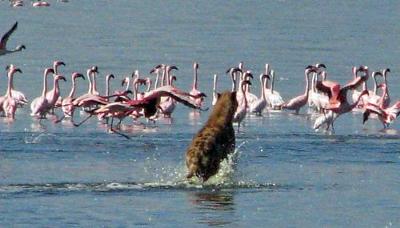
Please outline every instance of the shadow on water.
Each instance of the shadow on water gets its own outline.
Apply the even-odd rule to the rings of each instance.
[[[205,224],[211,226],[219,226],[232,224],[235,220],[234,214],[236,209],[234,201],[234,191],[224,191],[218,190],[216,191],[207,192],[203,191],[197,191],[187,192],[187,196],[188,200],[193,206],[196,211],[196,222],[200,224]]]

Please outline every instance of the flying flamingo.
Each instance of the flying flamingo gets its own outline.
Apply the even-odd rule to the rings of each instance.
[[[5,116],[12,119],[13,121],[15,118],[15,114],[17,107],[17,103],[15,99],[13,98],[11,93],[13,86],[13,77],[15,72],[19,72],[22,73],[22,71],[18,68],[14,67],[16,66],[11,65],[8,70],[8,85],[6,94],[4,100],[2,104],[2,109],[4,110]]]
[[[37,117],[40,118],[46,118],[46,114],[49,108],[48,100],[46,99],[47,87],[47,75],[51,73],[54,73],[54,70],[51,68],[47,68],[44,70],[43,79],[43,87],[42,94],[41,96],[34,99],[33,100],[30,106],[31,108],[31,116]]]
[[[193,78],[193,82],[192,89],[190,92],[191,95],[196,96],[197,96],[202,93],[198,89],[198,72],[199,64],[196,62],[194,62],[193,67],[194,74]],[[203,105],[202,104],[204,100],[204,97],[200,97],[195,100],[199,105]]]
[[[280,94],[280,93],[275,90],[274,91],[275,78],[275,74],[274,70],[271,70],[270,73],[271,80],[271,84],[270,89],[266,89],[266,96],[267,102],[272,109],[274,110],[281,109],[281,108],[284,103],[284,102]]]
[[[3,55],[16,52],[22,51],[26,47],[23,45],[18,45],[15,49],[11,50],[9,50],[6,48],[7,42],[12,33],[17,29],[18,23],[19,22],[15,22],[15,23],[10,30],[3,35],[0,42],[0,56]]]
[[[75,107],[73,104],[74,97],[76,89],[76,78],[81,77],[84,81],[85,79],[85,78],[82,74],[75,72],[73,72],[71,77],[72,85],[69,95],[62,100],[62,110],[64,114],[64,117],[71,118],[71,120],[73,119],[73,115],[74,113]]]
[[[309,66],[305,68],[305,74],[306,86],[304,94],[298,96],[293,98],[287,102],[282,105],[282,109],[295,110],[295,113],[298,114],[300,109],[305,105],[306,105],[308,100],[309,94],[309,80],[310,73],[317,73],[317,69],[315,67]]]
[[[259,99],[249,105],[249,111],[252,113],[256,113],[257,115],[261,115],[267,104],[265,93],[265,83],[268,77],[269,80],[269,75],[265,74],[260,74],[260,81],[261,87],[260,85],[261,94]]]

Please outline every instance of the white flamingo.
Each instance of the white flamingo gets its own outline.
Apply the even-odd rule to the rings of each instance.
[[[17,103],[15,99],[12,96],[11,92],[13,88],[13,77],[15,72],[19,72],[22,73],[22,71],[14,66],[12,65],[11,65],[8,70],[8,85],[6,94],[4,100],[2,104],[2,107],[4,111],[6,117],[11,118],[13,121],[15,118],[15,114],[17,107]]]
[[[54,70],[51,68],[47,68],[44,70],[43,79],[43,87],[42,94],[41,96],[36,98],[32,101],[30,106],[31,110],[31,114],[30,115],[35,117],[42,118],[46,118],[46,114],[49,108],[48,100],[46,99],[47,87],[47,75],[51,73],[54,73]]]
[[[274,90],[275,78],[275,74],[274,70],[271,70],[270,73],[271,81],[271,85],[270,89],[266,89],[266,96],[267,102],[270,108],[274,110],[282,109],[281,108],[284,103],[284,101],[283,99],[278,91]]]

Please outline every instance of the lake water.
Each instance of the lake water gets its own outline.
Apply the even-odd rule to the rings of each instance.
[[[220,175],[205,185],[185,182],[186,168],[184,162],[185,151],[193,136],[207,119],[209,112],[198,114],[181,105],[174,111],[172,120],[161,119],[154,125],[143,126],[126,119],[121,128],[131,139],[108,133],[105,126],[93,118],[77,129],[66,122],[55,124],[46,119],[40,124],[29,116],[29,107],[18,109],[14,123],[0,122],[0,224],[4,227],[18,226],[59,227],[83,226],[90,227],[158,226],[167,227],[209,226],[250,227],[400,227],[400,159],[398,121],[385,131],[377,120],[373,119],[362,126],[362,114],[347,114],[336,120],[336,134],[313,131],[312,125],[315,118],[303,109],[300,116],[287,112],[267,112],[261,117],[251,116],[245,119],[243,128],[237,135],[237,148],[232,160],[225,162]],[[178,65],[176,86],[190,91],[192,79],[192,65],[195,60],[199,63],[200,89],[208,94],[207,107],[211,102],[212,75],[219,74],[219,90],[230,89],[230,82],[224,71],[241,61],[257,75],[264,69],[265,63],[270,63],[278,78],[276,88],[286,100],[304,91],[303,67],[320,61],[327,65],[330,79],[344,83],[351,79],[351,66],[363,64],[374,70],[389,67],[391,71],[389,78],[392,101],[399,100],[400,19],[399,4],[392,1],[143,1],[118,0],[72,1],[67,3],[52,1],[49,8],[35,9],[28,4],[18,9],[10,8],[7,1],[0,1],[0,32],[5,32],[15,21],[19,22],[18,29],[8,42],[10,48],[22,43],[28,48],[22,52],[0,57],[0,69],[11,63],[21,68],[24,72],[15,76],[15,88],[24,92],[30,100],[40,95],[42,86],[42,71],[56,59],[63,60],[67,65],[59,70],[68,77],[68,83],[61,82],[62,94],[66,94],[70,87],[70,75],[72,71],[84,72],[92,65],[99,65],[99,90],[104,91],[104,75],[114,73],[117,77],[111,84],[113,90],[119,89],[121,79],[137,68],[145,76],[154,65],[161,63]],[[78,95],[87,91],[87,81],[78,81]],[[6,79],[4,71],[0,79],[0,92],[6,90]],[[254,91],[258,91],[259,85],[254,81]]]

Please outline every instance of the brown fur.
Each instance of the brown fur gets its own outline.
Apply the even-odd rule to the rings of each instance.
[[[186,164],[188,168],[188,173],[187,178],[190,178],[195,175],[203,180],[203,182],[207,181],[209,178],[217,173],[219,169],[221,161],[226,158],[228,154],[233,152],[235,147],[235,134],[232,122],[235,111],[238,105],[236,98],[236,92],[224,92],[219,97],[208,120],[205,125],[194,137],[186,153]]]

